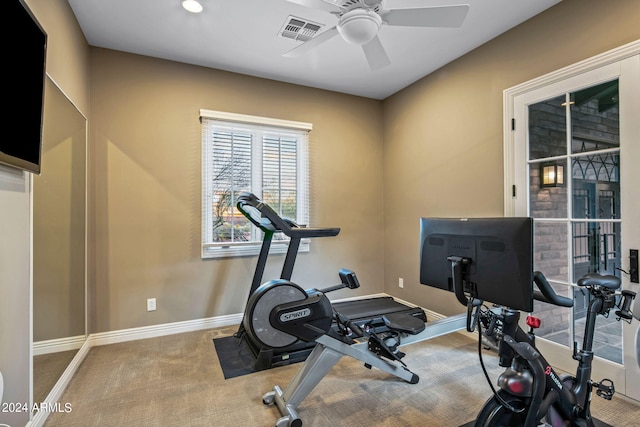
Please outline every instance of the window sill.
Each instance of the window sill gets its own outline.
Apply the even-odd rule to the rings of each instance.
[[[256,256],[260,253],[261,243],[242,243],[238,244],[203,244],[201,256],[202,259],[209,259],[228,258],[250,256]],[[278,242],[274,241],[271,245],[269,252],[270,255],[275,254],[286,254],[288,247],[288,241],[284,241]],[[309,240],[303,239],[300,243],[298,253],[304,253],[309,252]]]

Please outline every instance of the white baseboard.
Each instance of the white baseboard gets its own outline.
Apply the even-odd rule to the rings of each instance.
[[[240,324],[243,318],[243,313],[228,315],[209,318],[178,322],[134,328],[92,334],[87,338],[92,346],[98,346],[149,338],[215,328]],[[388,297],[389,295],[382,293],[371,295],[345,298],[331,301],[335,303],[363,299],[382,297]]]
[[[34,343],[34,355],[39,355],[80,348],[88,342],[89,347],[105,345],[182,333],[241,324],[243,313],[208,318],[125,329],[91,334],[86,338],[82,336],[43,341]],[[363,296],[351,297],[333,300],[333,303],[390,296],[382,293]],[[441,319],[445,316],[423,308],[429,319]],[[416,305],[394,297],[395,300],[408,306],[415,307]]]
[[[441,314],[430,310],[423,307],[419,307],[425,312],[426,318],[427,316],[427,321],[432,320],[438,320],[443,319],[447,316],[445,316]],[[406,305],[410,307],[418,307],[418,306],[414,304],[396,297],[394,296],[394,300],[402,304]]]
[[[448,317],[444,315],[425,308],[423,307],[419,307],[424,311],[428,321],[440,320]],[[477,339],[477,332],[469,332],[465,329],[456,332],[464,334],[473,339]],[[408,306],[416,307],[416,305],[396,297],[392,297],[397,301]]]
[[[243,317],[243,313],[220,316],[208,318],[140,327],[91,334],[86,338],[82,336],[65,338],[34,343],[34,355],[45,354],[81,348],[87,341],[90,347],[105,345],[182,333],[215,328],[234,325],[239,325]],[[331,302],[342,302],[368,298],[385,297],[390,295],[382,293],[370,295],[345,298],[336,300]]]
[[[61,396],[79,367],[83,362],[91,347],[89,340],[87,339],[79,348],[79,350],[74,357],[58,380],[43,402],[33,402],[44,408],[55,408],[58,403],[64,407],[65,403],[60,401]],[[27,423],[25,427],[42,427],[49,415],[49,411],[40,411],[35,413],[32,419]]]
[[[35,356],[66,351],[79,349],[83,346],[87,339],[83,334],[79,336],[62,338],[36,342],[33,343],[33,355]]]
[[[150,338],[181,333],[214,328],[239,324],[242,320],[242,314],[229,315],[210,318],[156,325],[92,334],[87,337],[83,336],[70,337],[58,339],[36,342],[33,345],[33,352],[34,356],[47,354],[70,350],[76,350],[80,348],[88,341],[91,346],[97,346]]]
[[[379,293],[377,294],[372,294],[364,296],[359,296],[342,298],[333,300],[334,299],[330,299],[331,303],[340,303],[344,302],[360,300],[367,299],[382,297],[389,297],[390,295],[383,293]]]
[[[178,322],[127,329],[91,334],[88,339],[92,347],[130,341],[195,331],[239,324],[242,320],[243,316],[240,312],[239,314],[220,316],[209,318]]]

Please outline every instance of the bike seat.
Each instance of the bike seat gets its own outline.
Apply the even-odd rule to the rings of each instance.
[[[606,288],[610,290],[614,290],[619,288],[621,283],[620,278],[610,275],[601,275],[597,273],[589,273],[584,276],[578,280],[577,285],[585,287],[590,286],[601,286]]]
[[[388,313],[390,314],[383,315],[382,318],[385,324],[389,329],[408,334],[415,335],[421,332],[425,329],[425,324],[423,320],[405,313]]]

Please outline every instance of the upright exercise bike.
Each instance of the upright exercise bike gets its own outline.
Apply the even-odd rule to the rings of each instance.
[[[287,342],[287,346],[264,337],[267,343],[263,342],[256,333],[248,330],[247,325],[265,321],[264,326],[270,330],[268,313],[261,313],[259,310],[276,303],[307,298],[304,291],[285,284],[290,282],[298,251],[303,239],[337,236],[341,228],[331,227],[308,227],[281,216],[266,203],[252,193],[246,192],[238,195],[237,208],[243,215],[264,233],[263,239],[250,290],[244,318],[234,336],[246,342],[255,359],[254,369],[258,371],[305,360],[315,347],[315,339],[293,339],[280,334],[274,330],[274,335]],[[406,314],[426,322],[426,315],[420,307],[411,307],[396,301],[391,297],[375,297],[356,300],[333,303],[333,308],[359,325],[372,324],[379,328],[386,328],[383,316],[388,315],[392,316]],[[281,233],[289,239],[278,286],[271,286],[268,293],[257,291],[263,283],[263,276],[274,236]],[[255,320],[247,319],[247,313],[252,316],[257,308]],[[341,273],[341,279],[348,279]],[[353,287],[353,282],[348,283]]]
[[[249,299],[262,284],[264,273],[272,242],[275,234],[282,233],[289,238],[287,250],[281,272],[280,279],[285,282],[291,279],[298,252],[302,239],[337,236],[341,228],[329,227],[308,227],[299,225],[290,219],[281,217],[268,205],[252,193],[246,192],[238,195],[237,208],[242,214],[265,234],[264,235],[249,293]],[[294,340],[287,346],[272,347],[261,345],[259,340],[255,340],[253,334],[248,334],[245,328],[246,322],[244,318],[234,336],[245,340],[255,359],[254,369],[258,371],[305,360],[314,347],[313,341]]]
[[[529,315],[526,323],[530,328],[527,333],[519,326],[520,312],[509,308],[503,308],[498,311],[486,308],[476,302],[471,324],[478,327],[480,332],[485,328],[484,335],[498,342],[499,365],[507,368],[498,378],[499,389],[487,401],[474,422],[476,427],[515,426],[534,427],[543,422],[552,427],[568,426],[591,427],[596,425],[590,411],[590,402],[593,389],[599,397],[610,400],[615,392],[614,383],[608,379],[597,382],[591,381],[593,354],[593,346],[596,318],[599,314],[607,318],[611,309],[618,308],[615,312],[618,320],[631,321],[633,315],[630,309],[635,293],[627,290],[619,291],[620,279],[614,276],[589,273],[578,280],[577,285],[588,291],[592,298],[589,304],[582,348],[578,350],[574,342],[573,358],[578,361],[576,375],[558,375],[536,347],[534,330],[540,326],[540,320]],[[574,300],[556,295],[542,273],[534,272],[534,282],[540,290],[534,292],[534,299],[564,307],[571,307]],[[484,333],[479,333],[480,339]]]

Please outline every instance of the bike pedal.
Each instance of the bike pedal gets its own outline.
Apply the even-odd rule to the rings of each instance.
[[[614,384],[610,379],[604,379],[599,383],[595,383],[596,389],[596,393],[598,396],[607,400],[611,400],[615,393],[615,389]]]

